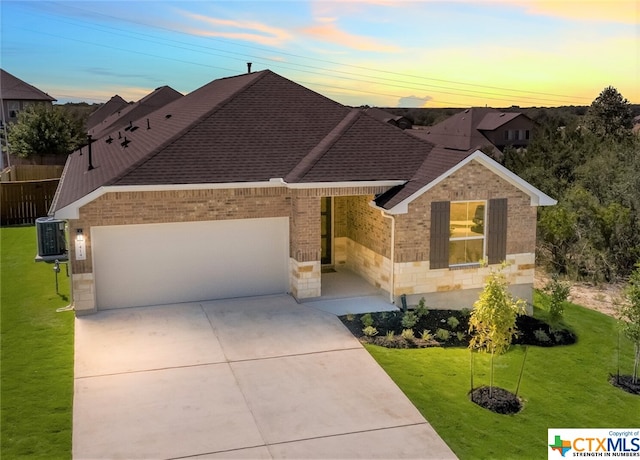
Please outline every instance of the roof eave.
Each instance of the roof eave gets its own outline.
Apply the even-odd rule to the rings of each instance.
[[[405,199],[391,208],[385,211],[389,214],[404,214],[408,213],[408,205],[417,198],[472,161],[478,161],[497,175],[525,193],[531,198],[530,206],[554,206],[558,201],[550,197],[486,155],[479,150],[476,151],[432,181],[427,184]]]
[[[281,178],[273,178],[267,181],[247,182],[213,183],[187,184],[173,184],[151,185],[102,186],[77,200],[50,213],[54,217],[58,219],[79,219],[80,208],[92,202],[101,196],[111,192],[150,192],[184,190],[223,189],[285,187],[291,189],[336,188],[370,187],[374,186],[383,187],[391,187],[404,184],[405,180],[382,180],[360,181],[328,182],[296,183],[287,183]]]

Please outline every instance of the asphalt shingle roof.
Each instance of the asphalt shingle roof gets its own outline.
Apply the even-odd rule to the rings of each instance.
[[[98,138],[109,133],[111,131],[124,128],[132,122],[140,119],[173,101],[182,97],[183,95],[169,86],[163,86],[158,88],[138,101],[132,104],[127,104],[123,107],[120,107],[90,128],[89,132],[93,137]]]
[[[132,122],[133,129],[111,131],[95,141],[91,148],[93,169],[88,170],[88,147],[70,155],[52,207],[53,212],[65,207],[102,186],[114,186],[259,182],[282,178],[291,183],[391,180],[408,181],[409,191],[431,177],[438,177],[462,158],[464,154],[435,149],[432,143],[416,138],[357,109],[351,109],[267,70],[216,80]],[[400,188],[384,205],[407,195]]]
[[[94,127],[102,122],[111,115],[126,107],[128,104],[122,97],[116,94],[108,101],[91,113],[87,120],[86,125],[87,128],[90,132]]]
[[[435,125],[425,129],[412,129],[411,134],[450,149],[474,151],[483,147],[494,145],[484,136],[483,131],[492,131],[523,114],[516,112],[502,112],[492,108],[474,107],[460,112]]]
[[[57,100],[46,93],[16,77],[3,69],[0,69],[0,94],[3,100],[50,101],[55,101]]]

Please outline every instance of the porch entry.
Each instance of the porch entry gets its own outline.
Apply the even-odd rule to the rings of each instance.
[[[330,265],[333,263],[332,242],[333,236],[332,213],[332,197],[322,197],[321,200],[321,265]]]

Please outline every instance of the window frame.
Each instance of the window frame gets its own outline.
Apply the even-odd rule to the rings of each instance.
[[[461,241],[482,240],[482,257],[479,261],[471,262],[458,263],[452,264],[451,261],[451,251],[449,251],[449,268],[451,269],[480,266],[482,260],[486,260],[487,256],[487,239],[488,228],[487,224],[489,200],[454,200],[449,202],[450,210],[452,205],[462,203],[480,203],[483,207],[483,232],[482,236],[475,236],[455,237],[449,236],[448,244],[457,241]],[[451,229],[451,213],[449,216],[449,226]]]

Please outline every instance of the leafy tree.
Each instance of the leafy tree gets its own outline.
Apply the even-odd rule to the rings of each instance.
[[[469,348],[485,352],[491,353],[490,376],[490,396],[493,386],[494,355],[506,352],[509,348],[517,332],[516,325],[517,314],[524,312],[525,301],[521,299],[514,300],[507,288],[508,284],[506,277],[502,271],[492,271],[479,298],[475,303],[469,319],[469,330],[471,337]]]
[[[638,372],[640,365],[640,263],[638,263],[631,275],[627,286],[624,293],[627,302],[619,306],[619,317],[623,333],[634,345],[634,363],[632,379],[633,384],[638,384]]]
[[[84,139],[84,135],[81,123],[74,119],[62,108],[57,106],[51,107],[40,104],[35,104],[30,106],[25,110],[19,113],[17,122],[10,125],[8,131],[8,139],[12,153],[24,158],[35,155],[67,154],[73,151],[81,145]]]
[[[633,113],[629,101],[625,98],[612,86],[607,86],[592,103],[587,113],[586,120],[586,127],[592,132],[598,135],[605,136],[614,136],[619,137],[630,133],[633,123]]]

